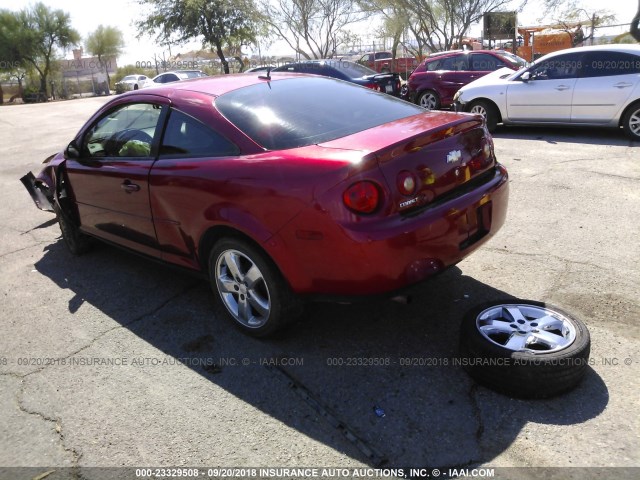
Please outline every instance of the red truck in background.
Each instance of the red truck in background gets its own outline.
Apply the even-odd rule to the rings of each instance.
[[[378,72],[383,73],[395,72],[400,73],[401,76],[405,81],[407,78],[419,64],[418,60],[414,57],[397,57],[392,60],[392,53],[388,51],[378,51],[366,53],[357,62]]]

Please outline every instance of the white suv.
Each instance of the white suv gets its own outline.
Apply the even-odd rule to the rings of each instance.
[[[508,125],[523,124],[622,127],[633,140],[640,141],[640,45],[603,45],[599,46],[573,48],[552,53],[540,58],[528,68],[514,72],[508,69],[500,69],[461,88],[454,97],[456,110],[485,115],[489,130],[493,131],[498,123]]]

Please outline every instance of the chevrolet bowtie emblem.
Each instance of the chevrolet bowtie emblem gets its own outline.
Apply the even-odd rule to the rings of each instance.
[[[447,158],[447,162],[448,164],[455,163],[460,161],[462,157],[462,154],[460,150],[455,150],[457,151],[452,151],[448,153]]]

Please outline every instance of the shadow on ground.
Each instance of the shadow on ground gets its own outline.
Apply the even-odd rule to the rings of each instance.
[[[570,143],[579,143],[589,145],[603,145],[636,147],[640,147],[640,142],[634,142],[627,136],[622,129],[583,126],[579,127],[570,127],[556,126],[552,127],[540,126],[499,126],[496,131],[492,134],[493,138],[506,139],[537,140],[543,143],[552,145]]]
[[[274,339],[255,340],[238,333],[225,318],[213,318],[211,293],[207,283],[105,245],[78,259],[69,256],[62,241],[48,246],[35,268],[62,288],[74,292],[69,304],[69,318],[60,321],[72,325],[80,321],[76,313],[86,302],[172,358],[188,359],[196,372],[233,395],[301,433],[355,459],[375,466],[396,467],[463,466],[491,460],[510,446],[527,422],[561,425],[579,424],[595,417],[605,409],[609,399],[607,387],[593,369],[577,389],[557,399],[541,401],[512,400],[475,385],[455,362],[459,325],[464,313],[478,303],[511,296],[464,275],[457,267],[412,290],[413,301],[409,306],[381,300],[349,305],[315,303],[307,306],[302,320]],[[205,360],[214,358],[216,365],[205,365]],[[276,359],[289,365],[274,367]]]

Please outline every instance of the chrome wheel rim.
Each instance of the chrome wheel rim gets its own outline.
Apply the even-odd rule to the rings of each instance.
[[[524,304],[501,304],[490,307],[479,314],[476,318],[476,326],[481,334],[489,341],[494,344],[512,351],[527,352],[535,354],[544,354],[561,351],[570,346],[576,340],[576,328],[571,319],[560,313],[547,308]]]
[[[486,118],[487,114],[486,110],[483,106],[479,105],[475,105],[470,109],[470,113],[477,114],[481,115]]]
[[[639,109],[634,112],[631,115],[629,119],[629,128],[632,133],[636,136],[640,137],[640,109]]]
[[[236,321],[249,328],[258,328],[262,326],[268,321],[271,307],[270,295],[268,287],[263,275],[259,268],[248,256],[237,250],[226,250],[220,254],[216,262],[215,275],[217,289],[226,308]]]
[[[437,108],[436,107],[437,103],[436,99],[434,95],[430,93],[429,93],[422,95],[420,99],[420,106],[429,110]]]

